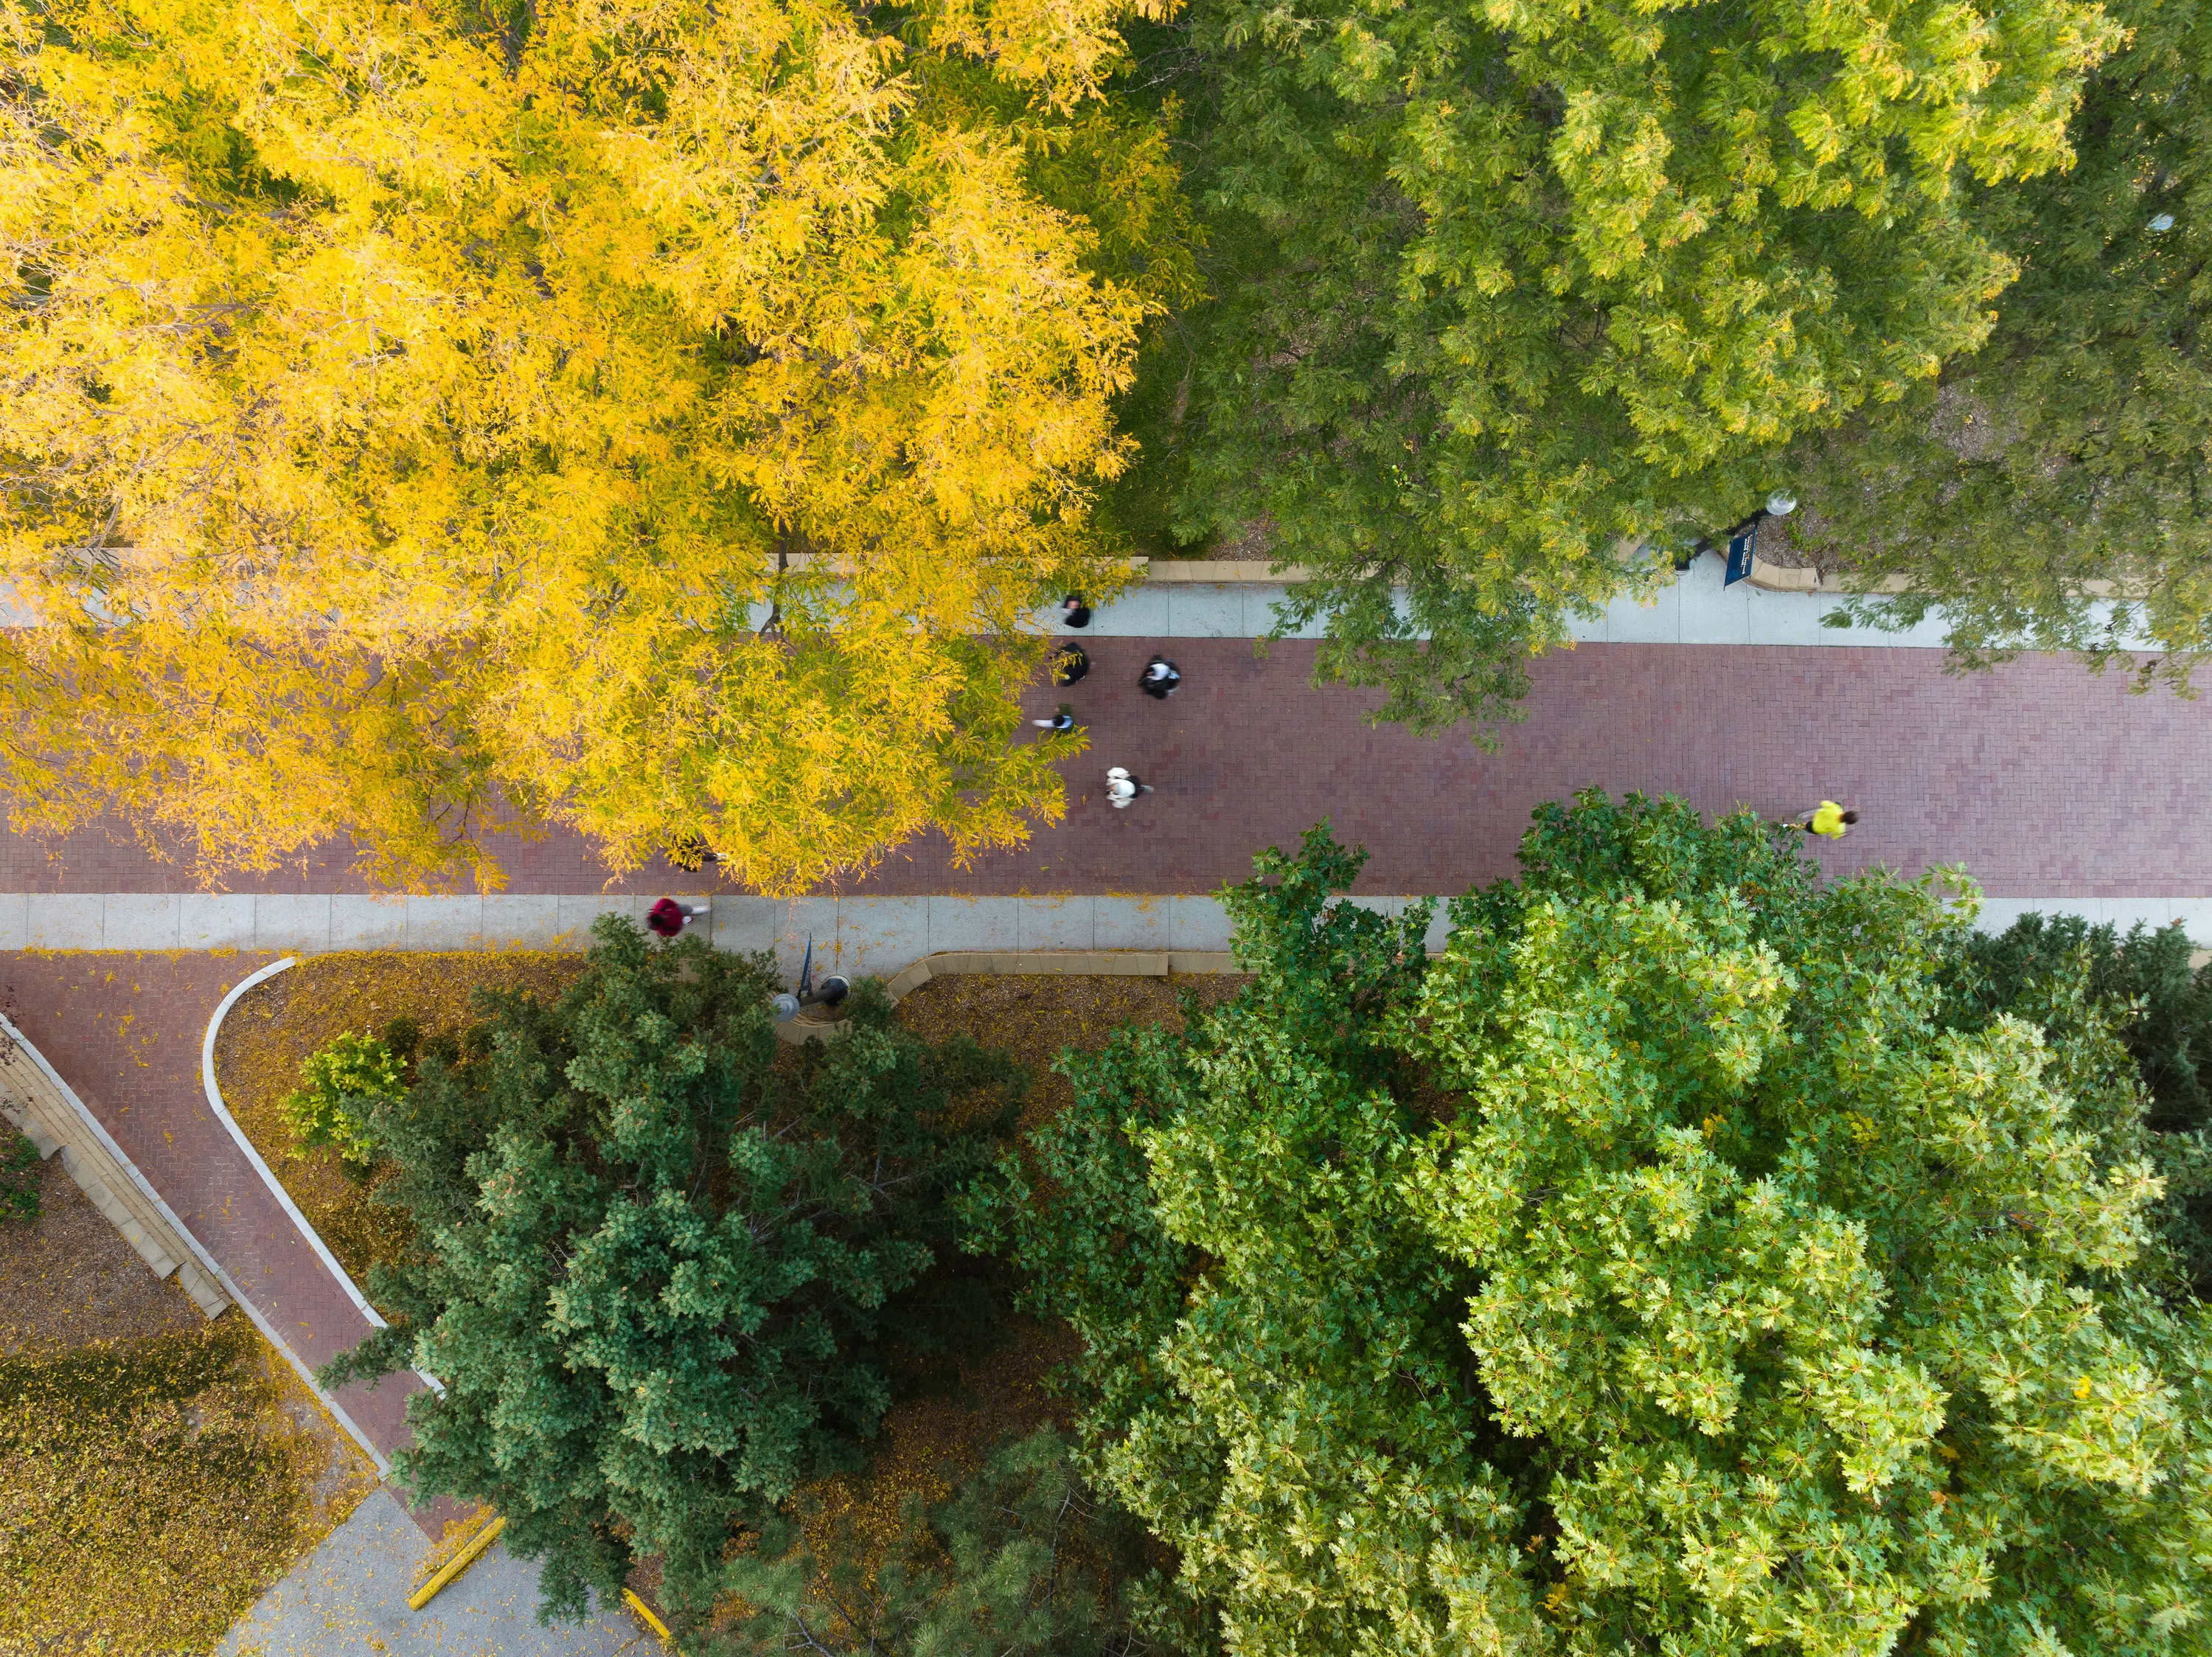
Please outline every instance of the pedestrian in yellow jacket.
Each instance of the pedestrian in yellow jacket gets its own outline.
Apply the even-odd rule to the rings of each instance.
[[[1848,810],[1834,801],[1824,799],[1814,810],[1802,815],[1788,825],[1810,834],[1838,840],[1846,834],[1850,826],[1860,820],[1856,810]]]

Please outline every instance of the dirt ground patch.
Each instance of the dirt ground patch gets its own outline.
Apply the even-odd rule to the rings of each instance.
[[[40,1210],[34,1220],[0,1225],[0,1652],[202,1653],[211,1649],[234,1620],[374,1488],[374,1470],[242,1313],[232,1309],[211,1325],[173,1281],[160,1280],[77,1188],[57,1155],[35,1170]]]
[[[412,1237],[406,1216],[372,1201],[377,1179],[348,1174],[334,1148],[300,1149],[283,1118],[280,1101],[300,1085],[304,1058],[344,1031],[374,1032],[401,1014],[416,1019],[426,1039],[471,1023],[470,996],[475,988],[527,991],[550,1000],[572,983],[586,965],[581,954],[544,952],[485,953],[337,952],[311,956],[246,993],[225,1017],[216,1050],[216,1075],[225,1106],[349,1275],[366,1293],[368,1266],[398,1257]]]
[[[1220,973],[1153,977],[962,974],[935,978],[900,1001],[896,1015],[901,1023],[931,1042],[960,1033],[1012,1054],[1030,1072],[1030,1084],[1019,1123],[1024,1133],[1058,1112],[1072,1098],[1068,1083],[1048,1068],[1063,1047],[1094,1051],[1122,1028],[1155,1027],[1182,1029],[1182,997],[1188,992],[1207,1008],[1226,999],[1249,981],[1246,975]]]
[[[158,1279],[115,1228],[78,1189],[57,1154],[34,1171],[40,1212],[34,1222],[0,1225],[0,1357],[40,1357],[106,1341],[142,1339],[198,1328],[206,1320],[173,1280]]]

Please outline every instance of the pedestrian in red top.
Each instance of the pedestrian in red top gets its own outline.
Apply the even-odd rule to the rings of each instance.
[[[679,935],[690,920],[704,917],[711,911],[708,905],[684,905],[672,899],[665,897],[657,900],[646,915],[646,923],[649,929],[663,938],[673,938]]]

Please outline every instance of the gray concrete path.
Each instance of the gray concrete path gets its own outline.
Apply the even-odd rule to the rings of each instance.
[[[406,1607],[432,1545],[392,1496],[380,1489],[235,1624],[217,1649],[217,1657],[609,1657],[617,1653],[659,1653],[660,1642],[626,1612],[601,1613],[583,1624],[541,1625],[537,1622],[538,1572],[534,1565],[512,1558],[497,1542],[421,1612]]]
[[[1693,644],[1943,647],[1947,628],[1939,616],[1905,631],[1827,626],[1826,618],[1842,613],[1848,600],[1834,594],[1767,592],[1742,582],[1724,586],[1722,561],[1707,556],[1645,603],[1626,594],[1615,599],[1599,618],[1572,623],[1570,635],[1578,642]],[[1146,583],[1111,603],[1097,606],[1090,626],[1072,637],[1250,638],[1270,635],[1287,588],[1280,582]],[[1063,634],[1056,609],[1037,613],[1042,630]],[[1325,626],[1311,624],[1288,634],[1291,638],[1316,639],[1325,636]]]
[[[347,894],[0,893],[0,949],[320,951],[349,949],[583,948],[592,920],[602,911],[641,918],[651,899],[538,894],[430,898]],[[793,899],[677,891],[673,895],[712,905],[703,932],[717,948],[774,951],[793,973],[811,937],[818,963],[848,973],[887,976],[933,953],[1086,950],[1218,951],[1229,947],[1228,920],[1212,895],[808,897]],[[2212,940],[2212,897],[2147,895],[2135,897],[2011,896],[1985,899],[1982,924],[1998,930],[2027,911],[2085,915],[2093,921],[2162,925],[2179,919],[2198,941]],[[1375,905],[1401,905],[1407,898],[1360,898]],[[1431,945],[1442,945],[1441,911]]]

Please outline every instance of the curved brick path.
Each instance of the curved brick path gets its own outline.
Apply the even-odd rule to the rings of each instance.
[[[66,1081],[185,1224],[303,1361],[315,1367],[352,1346],[369,1332],[367,1320],[306,1242],[209,1107],[201,1084],[201,1043],[208,1020],[228,990],[271,958],[251,953],[0,953],[0,990],[21,1032]],[[336,1395],[351,1418],[386,1454],[405,1441],[404,1402],[422,1384],[404,1374],[369,1388],[350,1386]]]
[[[1941,651],[1896,648],[1586,644],[1534,662],[1527,722],[1504,728],[1494,755],[1456,734],[1432,740],[1364,722],[1374,694],[1310,686],[1311,643],[1279,643],[1264,661],[1241,639],[1088,640],[1094,671],[1067,695],[1090,728],[1092,749],[1073,765],[1069,817],[1020,849],[958,871],[931,842],[917,843],[844,890],[860,895],[1205,892],[1247,875],[1255,847],[1287,843],[1322,815],[1373,854],[1361,886],[1366,892],[1450,893],[1506,874],[1531,807],[1589,785],[1680,793],[1702,808],[1796,812],[1825,795],[1859,804],[1867,820],[1844,844],[1822,851],[1838,868],[1966,862],[1992,897],[2212,896],[2212,703],[2130,693],[2123,674],[2093,675],[2068,658],[2029,657],[1985,674],[1947,675]],[[152,860],[125,836],[91,831],[52,847],[0,835],[0,892],[191,891],[185,870]],[[502,850],[514,892],[597,892],[608,884],[585,842],[559,832]],[[239,892],[368,891],[338,853],[228,886]],[[1134,678],[1156,643],[1182,664],[1185,687],[1166,705],[1139,695]],[[1160,791],[1128,812],[1107,809],[1097,781],[1110,764],[1127,765]],[[667,885],[665,872],[650,869],[611,890],[650,892]],[[1039,692],[1032,710],[1048,713],[1059,697]]]

